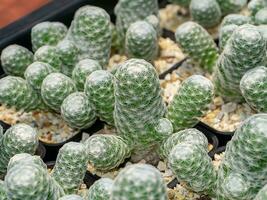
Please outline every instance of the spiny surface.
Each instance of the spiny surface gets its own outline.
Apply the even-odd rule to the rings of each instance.
[[[218,3],[221,9],[223,15],[226,15],[232,13],[236,13],[240,11],[247,3],[247,0],[217,0]]]
[[[251,23],[251,18],[249,16],[245,16],[240,14],[230,14],[224,17],[222,22],[220,26],[222,27],[227,25],[234,24],[239,26],[244,24],[248,24]]]
[[[267,199],[267,185],[265,185],[259,192],[257,195],[254,200],[263,200]]]
[[[219,44],[220,50],[223,50],[226,44],[232,35],[234,31],[238,28],[238,26],[234,24],[230,24],[228,25],[222,26],[219,31]]]
[[[58,200],[82,200],[84,199],[80,196],[76,195],[67,195],[62,197]]]
[[[114,181],[108,178],[101,178],[101,179],[95,182],[89,189],[85,199],[88,200],[105,200],[110,199],[112,187],[113,187],[113,183]]]
[[[267,7],[265,8],[264,8],[260,10],[256,13],[254,21],[256,22],[254,23],[258,25],[267,24]]]

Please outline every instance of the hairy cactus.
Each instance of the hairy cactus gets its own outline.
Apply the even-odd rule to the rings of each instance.
[[[1,179],[0,181],[0,200],[9,200],[7,199],[6,188],[3,181]]]
[[[110,199],[112,189],[114,181],[108,178],[101,178],[101,179],[97,181],[90,187],[86,197],[86,200],[105,200]]]
[[[41,86],[43,81],[45,77],[51,73],[56,72],[56,71],[52,66],[47,63],[41,62],[35,62],[30,65],[29,65],[24,74],[24,76],[26,80],[31,87],[39,92],[41,91]]]
[[[76,92],[76,89],[75,84],[72,79],[71,79],[65,75],[60,73],[51,73],[44,79],[41,88],[41,94],[44,101],[50,108],[58,112],[60,111],[61,104],[68,95],[74,92]]]
[[[221,18],[222,16],[220,7],[216,0],[204,0],[200,1],[198,0],[191,0],[190,7],[190,12],[192,20],[197,22],[198,23],[202,26],[206,28],[210,28],[215,26],[220,23]]]
[[[174,4],[175,4],[188,8],[190,4],[191,0],[167,0],[170,2]]]
[[[70,142],[66,144],[59,150],[59,153],[55,165],[52,172],[52,176],[59,184],[64,190],[66,194],[72,194],[78,191],[80,184],[81,184],[86,172],[87,165],[87,161],[86,148],[84,144],[80,143],[72,142]]]
[[[61,71],[62,69],[62,62],[58,53],[58,51],[57,47],[45,45],[45,46],[40,47],[35,53],[34,56],[34,60],[50,64],[50,65],[58,71]]]
[[[128,146],[128,145],[121,137],[113,135],[105,135],[97,134],[99,135],[94,135],[88,138],[85,143],[88,153],[89,163],[95,168],[101,170],[109,170],[114,168],[120,165],[125,159],[126,158],[130,156],[130,150],[131,150]]]
[[[240,14],[230,14],[226,16],[225,16],[222,21],[221,26],[221,27],[225,27],[224,26],[233,24],[239,26],[246,24],[252,23],[251,22],[251,18],[249,16],[245,16]]]
[[[213,86],[211,82],[206,78],[202,76],[198,75],[193,75],[184,81],[177,93],[168,107],[167,118],[172,122],[175,132],[183,129],[192,127],[198,123],[198,118],[202,117],[205,112],[207,111],[209,106],[212,101],[213,95]]]
[[[256,13],[255,18],[254,17],[255,24],[259,25],[266,24],[267,26],[267,5],[266,8],[264,8],[260,10]]]
[[[58,199],[59,200],[82,200],[84,199],[80,196],[76,195],[68,195],[64,196]]]
[[[93,106],[97,116],[102,120],[106,122],[111,125],[114,125],[114,121],[113,116],[115,97],[114,99],[114,77],[110,72],[102,70],[98,70],[93,72],[87,77],[85,85],[85,93],[88,97],[89,101],[91,102]]]
[[[266,0],[251,0],[248,4],[248,9],[253,17],[254,16],[255,16],[258,11],[265,7],[267,7],[267,3]]]
[[[240,11],[247,3],[247,0],[217,0],[218,3],[221,9],[223,15],[226,15],[232,13],[236,13]]]
[[[69,95],[69,96],[65,98],[61,106],[61,115],[70,127],[81,129],[84,129],[89,127],[92,126],[96,119],[96,115],[94,110],[93,109],[92,104],[88,99],[84,92],[76,92]]]
[[[93,72],[97,70],[101,70],[102,68],[98,61],[97,61],[90,59],[85,59],[80,61],[75,65],[75,67],[72,73],[72,78],[74,81],[78,90],[80,91],[84,91],[84,87],[86,80],[87,77]]]
[[[75,15],[70,27],[67,38],[71,40],[75,43],[78,48],[80,52],[80,59],[90,58],[99,61],[102,66],[104,66],[108,63],[111,45],[112,34],[111,29],[110,21],[110,17],[107,12],[103,9],[98,7],[90,6],[85,6],[80,8],[76,11]]]
[[[48,22],[42,22],[34,26],[31,31],[31,37],[32,47],[33,51],[35,51],[39,48],[45,45],[49,45],[54,46],[60,41],[63,40],[67,33],[67,27],[63,24],[59,22],[50,22],[46,21]]]
[[[37,131],[33,128],[28,125],[24,124],[16,124],[7,130],[2,139],[0,145],[0,176],[4,175],[6,172],[9,160],[15,155],[19,153],[25,153],[34,154],[38,146],[38,138]]]
[[[196,23],[192,22],[186,22],[178,27],[175,34],[176,40],[178,44],[186,54],[187,54],[196,62],[200,64],[200,66],[207,70],[211,72],[216,63],[216,61],[218,57],[218,48],[217,48],[215,43],[212,38],[205,29]]]
[[[1,62],[4,72],[9,75],[19,76],[23,77],[24,73],[24,72],[28,66],[29,65],[33,62],[33,53],[24,47],[17,45],[13,44],[15,45],[9,45],[8,47],[4,48],[1,54]]]
[[[238,26],[234,24],[230,24],[228,25],[222,26],[219,31],[219,44],[220,50],[223,50],[227,42],[230,38],[233,33],[238,27]]]
[[[255,26],[246,24],[239,27],[233,34],[228,42],[219,58],[215,72],[214,79],[216,90],[217,93],[227,100],[232,101],[241,101],[242,99],[241,92],[239,87],[240,81],[244,74],[250,69],[254,68],[254,67],[263,65],[265,60],[266,52],[266,43],[260,32],[259,32]]]
[[[128,57],[134,58],[138,58],[143,59],[148,61],[152,61],[156,58],[158,51],[157,34],[156,30],[152,27],[152,25],[145,21],[138,21],[132,24],[131,24],[126,33],[126,37],[125,46]]]
[[[123,199],[132,200],[141,199],[162,200],[167,200],[167,196],[166,187],[164,181],[161,176],[160,172],[152,166],[144,164],[134,164],[124,168],[115,179],[111,194],[111,200],[125,200]]]
[[[259,112],[267,113],[267,97],[266,99],[267,92],[267,67],[260,66],[262,67],[257,67],[248,71],[243,77],[240,82],[240,89],[243,96],[249,105],[253,108]]]
[[[7,76],[1,79],[0,80],[0,103],[9,107],[14,107],[18,110],[30,111],[35,110],[39,108],[41,104],[41,100],[39,96],[37,94],[28,84],[25,80],[19,77],[11,76]]]
[[[263,200],[267,199],[267,185],[265,185],[258,193],[254,199],[255,200]]]

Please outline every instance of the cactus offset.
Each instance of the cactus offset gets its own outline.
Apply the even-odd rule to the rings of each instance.
[[[221,9],[223,15],[226,15],[232,13],[236,13],[240,11],[247,3],[247,0],[217,0],[218,3]]]
[[[255,16],[258,11],[265,7],[267,7],[267,1],[265,0],[251,0],[248,4],[248,10],[249,10],[251,15],[254,16]]]
[[[108,178],[101,178],[101,179],[95,182],[89,189],[85,199],[88,200],[106,200],[110,198],[113,185],[113,180],[112,180]]]
[[[255,24],[259,25],[263,25],[263,24],[267,25],[267,7],[265,8],[264,8],[260,10],[256,13],[255,18],[254,17]]]
[[[234,24],[238,26],[241,26],[242,25],[251,23],[251,18],[249,16],[245,16],[240,14],[230,14],[224,17],[220,26],[222,27],[227,25]]]

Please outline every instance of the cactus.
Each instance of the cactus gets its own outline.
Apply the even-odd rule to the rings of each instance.
[[[148,16],[143,20],[149,23],[156,31],[157,32],[157,36],[160,37],[162,32],[160,25],[160,21],[158,17],[154,15],[150,15]]]
[[[86,59],[79,61],[75,66],[75,67],[72,73],[72,78],[74,81],[78,90],[80,91],[84,91],[84,87],[86,80],[87,77],[93,72],[97,70],[101,70],[102,68],[98,61],[97,61],[90,59]]]
[[[178,27],[175,34],[176,40],[176,41],[183,51],[187,54],[196,62],[200,64],[200,66],[207,70],[211,72],[212,71],[218,57],[218,48],[217,48],[215,43],[212,38],[205,29],[196,23],[192,22],[186,22]]]
[[[61,71],[62,69],[62,62],[58,53],[58,51],[57,47],[45,45],[45,46],[40,47],[35,53],[34,56],[34,60],[50,64],[50,65],[58,71]]]
[[[60,108],[63,101],[68,95],[74,92],[76,92],[76,88],[74,83],[72,79],[71,79],[65,75],[60,73],[51,73],[44,79],[41,88],[41,94],[44,101],[50,108],[58,112],[60,111]]]
[[[226,44],[232,35],[234,31],[238,28],[238,26],[234,24],[230,24],[228,25],[222,26],[219,31],[219,46],[221,51],[223,50]]]
[[[15,76],[19,76],[23,77],[24,73],[24,72],[28,66],[29,65],[33,62],[33,53],[24,47],[14,44],[15,45],[10,45],[3,49],[2,53],[1,54],[1,62],[3,69],[6,74]]]
[[[14,107],[18,110],[23,110],[27,112],[30,111],[38,109],[41,105],[41,103],[42,103],[40,98],[37,94],[28,84],[25,80],[19,77],[11,76],[7,76],[1,79],[0,80],[0,103],[8,107]]]
[[[70,143],[65,144],[59,151],[56,162],[54,169],[53,167],[52,175],[51,175],[64,190],[66,194],[72,194],[78,191],[80,184],[81,184],[86,172],[87,166],[87,158],[85,145],[81,143],[72,142],[68,142]]]
[[[225,47],[217,63],[217,67],[215,71],[214,80],[217,93],[227,100],[232,101],[242,101],[241,92],[239,87],[240,81],[243,76],[248,70],[253,68],[257,66],[260,66],[264,63],[266,54],[265,50],[266,48],[266,43],[264,39],[260,33],[255,26],[246,24],[241,26],[235,31]]]
[[[3,181],[1,179],[0,181],[0,200],[9,200],[7,199],[6,188]]]
[[[88,97],[89,100],[92,104],[96,112],[96,115],[102,120],[106,122],[111,125],[114,125],[114,121],[113,116],[115,97],[114,99],[114,84],[113,86],[114,77],[110,72],[102,70],[98,70],[93,72],[87,77],[85,85],[85,93]]]
[[[140,199],[161,200],[167,200],[167,196],[166,187],[160,173],[157,169],[152,166],[144,164],[134,164],[124,168],[115,179],[111,195],[111,200],[125,200],[123,199],[132,200]]]
[[[37,131],[33,128],[28,125],[24,124],[16,124],[7,130],[3,137],[1,141],[0,150],[0,176],[5,174],[7,169],[8,163],[12,156],[19,153],[25,153],[34,154],[38,146],[38,138]]]
[[[82,200],[84,199],[80,196],[76,195],[68,195],[64,196],[58,199],[61,200]]]
[[[255,24],[259,25],[263,25],[263,24],[267,25],[267,7],[265,8],[264,8],[260,10],[256,13],[255,18],[254,17]]]
[[[232,13],[236,13],[240,11],[247,3],[247,0],[217,0],[218,3],[221,9],[223,15],[226,15]]]
[[[96,115],[94,110],[93,109],[92,104],[88,99],[86,95],[82,92],[76,92],[69,95],[69,96],[65,98],[61,106],[61,115],[70,127],[81,129],[84,129],[89,127],[93,125],[96,119]]]
[[[169,137],[168,137],[166,141],[165,140],[161,146],[160,152],[161,150],[161,154],[164,158],[168,158],[169,155],[171,151],[176,145],[184,142],[189,143],[193,145],[199,145],[203,147],[203,149],[207,149],[208,151],[208,141],[205,135],[201,132],[196,129],[192,128],[188,129],[186,129],[173,134]]]
[[[184,81],[177,93],[168,107],[167,118],[172,122],[175,132],[186,128],[190,128],[194,126],[199,122],[198,118],[202,117],[207,110],[212,101],[213,95],[213,86],[211,82],[206,78],[202,76],[198,75],[193,75]]]
[[[119,166],[125,159],[126,158],[130,156],[130,150],[131,150],[128,146],[128,145],[121,137],[113,135],[105,135],[97,134],[99,135],[94,135],[88,138],[85,143],[88,153],[89,162],[94,168],[105,171],[108,170],[112,169]]]
[[[258,193],[254,199],[255,200],[263,200],[267,199],[267,185],[265,185]]]
[[[251,15],[254,16],[255,16],[258,11],[265,7],[267,7],[267,3],[266,0],[251,0],[248,4],[248,10],[249,10]]]
[[[32,28],[31,33],[31,37],[32,47],[33,51],[35,51],[39,48],[45,45],[48,45],[55,46],[59,41],[63,40],[67,33],[67,27],[63,24],[59,22],[50,22],[46,21],[48,22],[43,22],[39,23]]]
[[[0,144],[2,139],[4,132],[4,130],[1,124],[0,125]]]
[[[107,12],[101,8],[92,6],[85,6],[80,8],[76,11],[75,15],[70,27],[67,38],[71,40],[75,43],[78,48],[80,52],[80,59],[90,58],[99,61],[102,66],[104,66],[108,63],[111,45],[112,33],[111,31],[110,18]]]
[[[29,65],[24,74],[26,80],[30,86],[34,89],[39,92],[41,91],[41,86],[44,79],[47,75],[53,72],[57,72],[56,71],[52,66],[47,63],[41,62],[35,62],[30,65]]]
[[[191,0],[167,0],[170,2],[174,4],[176,4],[184,7],[187,8],[189,7]]]
[[[253,108],[259,112],[267,113],[267,101],[266,97],[267,93],[267,68],[262,66],[261,67],[257,67],[248,71],[243,77],[240,82],[240,89],[243,96],[249,105]]]
[[[240,26],[242,25],[251,23],[251,18],[249,16],[245,16],[240,14],[230,14],[226,16],[225,16],[222,21],[221,26],[222,27],[226,26],[227,25],[236,24],[234,25]]]
[[[78,62],[79,50],[73,42],[69,40],[64,40],[60,42],[59,42],[57,46],[59,56],[62,62],[62,73],[68,76],[72,76],[72,72],[76,63]]]
[[[105,200],[110,199],[112,187],[113,187],[113,180],[112,180],[108,178],[101,178],[101,179],[97,181],[90,187],[86,197],[86,200]]]
[[[186,142],[178,144],[172,148],[168,158],[169,165],[171,169],[174,173],[178,180],[179,181],[185,183],[187,187],[191,189],[196,192],[207,194],[212,196],[214,195],[214,191],[216,180],[216,173],[213,167],[211,158],[207,155],[207,148],[203,148],[203,146],[190,143]]]
[[[203,1],[195,0],[191,0],[190,7],[190,12],[192,20],[197,22],[198,23],[202,26],[206,28],[210,28],[215,26],[220,23],[220,22],[222,15],[220,7],[216,0],[201,0]]]
[[[131,24],[126,33],[126,37],[125,46],[128,57],[144,59],[148,61],[153,61],[156,57],[158,53],[158,48],[157,33],[155,29],[154,29],[152,25],[145,21],[138,21],[132,24]]]

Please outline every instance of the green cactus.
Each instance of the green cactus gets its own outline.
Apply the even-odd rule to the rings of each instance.
[[[79,61],[75,66],[75,67],[72,73],[72,78],[74,81],[78,90],[80,91],[84,91],[84,87],[86,80],[87,77],[93,72],[97,70],[101,70],[102,68],[98,61],[97,61],[90,59],[86,59]]]
[[[0,125],[0,142],[1,142],[4,132],[4,130],[1,124]]]
[[[24,76],[26,80],[31,87],[39,92],[41,91],[41,86],[43,81],[46,76],[53,72],[57,72],[56,71],[52,66],[47,63],[41,62],[35,62],[30,65],[29,65],[24,74]]]
[[[59,42],[57,46],[59,56],[62,62],[62,73],[68,76],[71,76],[76,63],[78,62],[79,50],[73,42],[69,40],[64,40],[60,42]]]
[[[267,3],[266,0],[251,0],[248,4],[248,10],[249,10],[251,15],[254,16],[255,16],[258,11],[265,7],[267,7]]]
[[[88,128],[93,125],[96,120],[96,115],[94,110],[93,109],[92,104],[88,99],[84,92],[76,92],[69,95],[69,96],[65,98],[61,106],[61,115],[70,127],[81,129],[85,129]]]
[[[199,119],[198,118],[202,117],[207,110],[212,101],[213,95],[213,85],[210,80],[200,75],[193,75],[184,81],[177,93],[168,107],[167,118],[172,122],[175,132],[186,128],[190,128],[194,126],[198,123]]]
[[[66,194],[73,194],[77,192],[82,182],[86,172],[88,159],[87,161],[87,159],[86,148],[84,144],[75,142],[70,142],[66,144],[59,150],[59,153],[56,162],[51,175],[64,190]]]
[[[201,132],[196,129],[192,128],[188,129],[186,129],[173,134],[169,137],[168,137],[166,141],[163,142],[160,149],[161,154],[164,158],[168,158],[169,155],[171,151],[176,145],[184,142],[189,143],[193,145],[199,145],[203,147],[204,149],[208,150],[208,141],[205,135]]]
[[[98,134],[90,137],[86,140],[85,144],[88,152],[88,156],[89,162],[94,168],[105,171],[108,170],[118,167],[125,159],[126,158],[130,156],[130,152],[131,150],[128,145],[121,137],[113,135],[104,135]]]
[[[60,111],[60,108],[62,103],[67,96],[74,92],[76,92],[76,89],[75,84],[72,79],[71,79],[65,75],[60,73],[51,73],[44,79],[41,88],[41,94],[44,101],[50,108],[58,112]]]
[[[24,72],[28,66],[29,65],[33,62],[33,53],[24,47],[14,44],[15,45],[10,45],[3,49],[2,53],[1,54],[1,61],[2,67],[5,73],[9,75],[19,76],[23,77],[24,73]]]
[[[162,29],[161,31],[159,16],[158,18],[156,15],[151,15],[147,16],[144,20],[145,21],[152,25],[152,27],[156,30],[158,38],[159,37],[160,37],[162,33]]]
[[[157,169],[150,165],[144,164],[134,164],[124,168],[115,179],[111,195],[111,200],[125,200],[123,199],[132,200],[141,199],[162,200],[168,200],[167,196],[166,187],[164,181],[161,176],[160,172]]]
[[[230,37],[231,37],[233,33],[238,27],[238,26],[234,24],[230,24],[228,25],[222,26],[219,31],[219,46],[221,51],[223,50]]]
[[[102,66],[107,65],[109,58],[112,37],[110,17],[107,12],[103,9],[98,7],[90,6],[86,6],[79,8],[76,12],[67,36],[67,38],[71,40],[75,43],[78,48],[80,52],[80,59],[90,58],[99,61]]]
[[[41,105],[41,100],[37,93],[31,88],[25,80],[19,77],[11,76],[7,76],[1,79],[0,80],[0,103],[8,107],[14,107],[18,110],[22,110],[27,112],[30,111],[38,109]]]
[[[62,62],[59,55],[57,47],[53,46],[50,46],[46,45],[41,47],[35,52],[34,56],[34,60],[50,64],[50,65],[58,71],[61,71],[62,69]]]
[[[247,3],[247,0],[217,0],[218,3],[221,9],[223,15],[226,15],[232,13],[236,13],[240,11]]]
[[[24,124],[16,124],[7,130],[3,137],[1,141],[0,150],[0,176],[4,175],[6,172],[9,160],[16,154],[21,153],[25,153],[34,154],[38,146],[38,138],[37,131],[33,128],[28,125]]]
[[[241,91],[239,87],[240,81],[243,76],[248,70],[253,68],[264,64],[266,53],[266,43],[263,37],[260,33],[255,26],[246,24],[239,27],[233,34],[224,49],[217,63],[217,67],[215,71],[214,80],[216,91],[221,96],[225,99],[229,101],[242,101]]]
[[[152,25],[145,21],[138,21],[136,22],[131,24],[126,33],[126,35],[125,46],[128,57],[133,58],[137,58],[144,59],[147,61],[153,61],[156,57],[158,53],[158,48],[157,33],[155,29],[154,29]]]
[[[85,199],[88,200],[105,200],[110,199],[112,189],[113,185],[113,180],[112,180],[108,178],[101,178],[101,179],[97,181],[90,187],[86,197]]]
[[[267,113],[267,97],[266,99],[267,92],[267,68],[263,66],[260,67],[257,67],[248,71],[243,77],[240,82],[240,89],[243,96],[249,105],[253,108],[259,112]]]
[[[192,20],[198,23],[202,26],[206,28],[210,28],[215,26],[219,24],[222,16],[221,10],[219,5],[216,0],[201,0],[203,1],[195,0],[191,0],[190,7],[190,12]]]
[[[64,196],[58,199],[59,200],[82,200],[84,199],[80,196],[76,195],[68,195]]]
[[[176,31],[175,35],[176,39],[176,41],[183,51],[187,54],[196,62],[202,67],[210,72],[212,72],[214,66],[215,66],[218,56],[218,49],[213,39],[205,29],[196,23],[194,22],[186,22],[179,26]]]
[[[189,142],[189,143],[185,141],[184,143],[180,143],[173,147],[168,157],[168,162],[171,169],[174,173],[178,180],[179,181],[185,183],[187,187],[191,189],[196,192],[206,194],[213,196],[215,187],[216,179],[216,173],[214,167],[213,167],[211,158],[208,156],[207,149],[201,145],[197,145]]]
[[[114,125],[114,121],[113,116],[115,97],[114,99],[114,77],[110,72],[102,70],[96,70],[89,75],[86,80],[85,87],[85,93],[88,97],[89,100],[92,104],[96,112],[96,115],[102,120],[111,125]]]
[[[161,90],[157,73],[154,67],[149,63],[141,59],[131,59],[121,64],[117,70],[115,76],[115,106],[114,115],[115,125],[119,134],[135,148],[135,147],[143,149],[158,142],[158,139],[162,140],[161,134],[163,133],[157,131],[156,127],[159,121],[165,115],[166,109],[165,105],[161,96]]]
[[[43,22],[39,23],[32,28],[31,33],[31,37],[32,47],[33,51],[35,51],[39,48],[45,45],[49,45],[54,46],[60,41],[63,40],[67,33],[67,27],[63,24],[60,22],[50,22],[46,21],[48,22]]]
[[[187,8],[189,7],[191,0],[167,0],[170,2],[174,4],[176,4],[184,7]]]
[[[225,27],[224,26],[233,24],[239,26],[246,24],[250,24],[251,22],[251,18],[249,16],[245,16],[240,14],[230,14],[226,16],[225,16],[222,21],[221,26],[221,27]]]
[[[9,200],[7,199],[6,188],[3,181],[1,179],[0,181],[0,200]]]
[[[264,8],[260,10],[256,13],[255,18],[254,17],[255,24],[259,25],[263,25],[263,24],[267,25],[267,7],[265,8]]]
[[[263,200],[267,199],[267,185],[265,185],[258,193],[254,199],[255,200]]]

